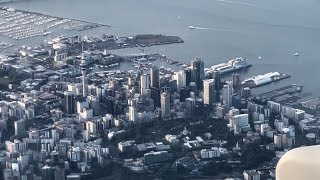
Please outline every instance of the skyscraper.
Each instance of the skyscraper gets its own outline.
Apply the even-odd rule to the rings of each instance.
[[[159,69],[157,67],[153,67],[151,68],[150,69],[151,83],[151,87],[159,89]]]
[[[75,97],[73,93],[71,92],[66,91],[64,94],[65,98],[64,96],[64,103],[65,113],[68,114],[75,114],[76,105],[75,104]]]
[[[170,93],[162,93],[161,96],[161,107],[162,117],[166,117],[170,115]]]
[[[215,89],[214,88],[215,94],[215,102],[220,102],[220,84],[221,80],[220,75],[220,71],[216,71],[218,70],[214,71],[213,76],[213,77],[215,81],[214,87]]]
[[[156,87],[151,87],[150,91],[151,89],[151,100],[152,98],[154,102],[154,106],[156,107],[160,107],[160,93],[159,89],[155,88]]]
[[[19,120],[14,122],[15,134],[17,136],[24,135],[25,133],[25,121],[23,120]]]
[[[187,83],[186,85],[186,76],[185,71],[181,70],[179,71],[174,73],[173,78],[173,80],[176,80],[177,86],[177,90],[179,93],[182,87],[186,87]]]
[[[142,76],[141,74],[140,81],[140,89],[141,87],[140,93],[144,96],[148,95],[147,94],[147,89],[150,89],[150,76],[147,74],[143,74]]]
[[[186,75],[186,85],[189,86],[191,81],[191,77],[192,73],[191,75],[191,69],[190,68],[186,68],[185,70],[184,68],[184,71]]]
[[[83,93],[83,97],[87,97],[88,86],[87,83],[86,77],[87,63],[84,55],[82,52],[82,56],[80,66],[81,71],[82,75],[82,79]]]
[[[131,106],[129,106],[129,121],[136,122],[138,120],[137,109],[135,107]]]
[[[215,82],[214,79],[206,79],[208,80],[203,80],[203,101],[205,105],[207,105],[212,106],[214,102],[214,86]]]
[[[239,93],[239,92],[241,89],[241,85],[240,78],[239,74],[235,74],[237,73],[233,74],[232,85],[233,90],[233,94],[238,93]]]
[[[228,110],[232,105],[232,92],[231,85],[229,84],[227,84],[223,86],[223,103],[226,107]]]
[[[195,107],[195,99],[193,98],[186,98],[185,101],[185,107],[186,105],[185,110],[185,115],[189,117],[194,115]]]
[[[197,90],[201,90],[202,89],[202,85],[203,85],[202,81],[204,78],[204,63],[202,59],[197,57],[196,59],[191,62],[191,81],[196,83],[197,89]]]

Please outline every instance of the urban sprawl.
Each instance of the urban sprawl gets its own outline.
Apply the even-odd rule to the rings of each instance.
[[[250,179],[275,179],[275,168],[279,159],[284,153],[293,148],[318,143],[320,123],[318,119],[320,103],[320,98],[302,101],[299,95],[302,90],[302,86],[294,84],[258,95],[251,93],[253,88],[284,79],[291,76],[274,72],[256,76],[242,81],[244,69],[251,68],[245,58],[236,58],[226,63],[206,68],[202,58],[196,58],[189,64],[180,63],[158,53],[150,54],[144,53],[125,55],[112,54],[108,50],[137,47],[143,51],[144,47],[184,42],[181,38],[175,36],[153,35],[140,35],[129,37],[115,37],[111,35],[103,35],[99,37],[90,37],[78,35],[51,38],[51,33],[45,33],[43,43],[34,47],[23,46],[7,54],[0,54],[0,133],[1,139],[0,164],[3,180],[65,180],[96,179],[100,178],[111,179],[137,178],[150,179],[158,178],[169,179],[185,178]],[[155,65],[157,61],[164,62],[181,70],[174,70],[168,67]],[[133,70],[121,70],[122,64],[132,64]],[[15,36],[20,37],[18,28]]]

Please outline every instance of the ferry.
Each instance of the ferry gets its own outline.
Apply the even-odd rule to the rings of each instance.
[[[247,87],[252,88],[260,86],[273,82],[279,81],[283,79],[285,79],[291,77],[290,75],[286,74],[282,74],[278,72],[270,72],[265,74],[264,74],[251,77],[252,78],[247,78],[241,83],[243,87]]]
[[[247,60],[241,57],[239,57],[228,61],[227,63],[223,63],[216,65],[212,66],[211,68],[205,69],[206,74],[211,73],[213,73],[215,71],[219,71],[221,76],[222,75],[229,73],[246,68],[251,67],[252,65],[247,63]]]

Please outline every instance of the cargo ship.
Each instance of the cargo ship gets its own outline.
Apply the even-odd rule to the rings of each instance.
[[[291,77],[290,75],[286,74],[281,74],[278,72],[271,72],[261,75],[254,76],[250,78],[245,79],[241,84],[242,84],[242,87],[247,87],[252,88],[260,86],[273,82],[279,81],[283,79],[285,79]]]
[[[251,67],[252,65],[247,63],[247,60],[241,57],[239,57],[228,61],[227,63],[223,63],[216,65],[215,65],[210,68],[206,68],[205,70],[206,74],[210,74],[214,72],[215,71],[219,71],[221,76],[222,75],[229,73],[246,68]]]

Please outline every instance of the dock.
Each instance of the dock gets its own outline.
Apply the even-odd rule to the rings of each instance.
[[[255,99],[261,101],[267,101],[272,100],[278,97],[289,94],[291,95],[297,93],[301,92],[303,90],[303,86],[301,85],[294,84],[287,86],[277,89],[264,93],[261,94],[256,96]]]

